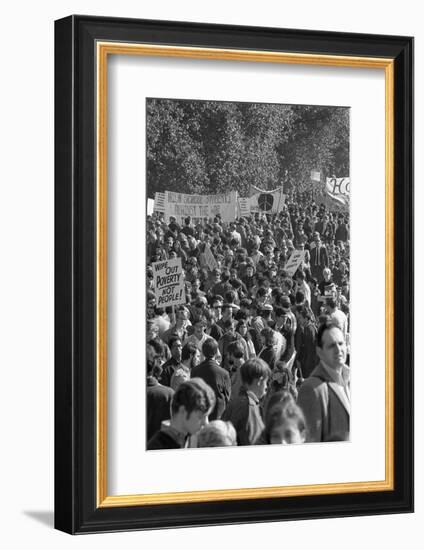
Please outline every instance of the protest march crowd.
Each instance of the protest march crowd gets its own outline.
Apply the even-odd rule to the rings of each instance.
[[[255,212],[225,223],[218,214],[212,218],[170,217],[167,221],[162,213],[155,212],[147,217],[147,396],[146,411],[147,449],[293,443],[348,440],[350,411],[349,364],[349,274],[350,270],[349,213],[315,201],[311,193],[295,191],[287,194],[282,208],[275,213]],[[160,284],[168,289],[159,299],[156,291]]]

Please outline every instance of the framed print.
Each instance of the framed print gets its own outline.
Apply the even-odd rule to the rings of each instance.
[[[72,16],[55,22],[55,526],[71,534],[96,532],[405,512],[413,510],[413,38],[404,37]]]

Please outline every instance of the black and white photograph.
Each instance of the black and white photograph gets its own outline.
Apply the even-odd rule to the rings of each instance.
[[[351,327],[349,313],[350,272],[350,106],[299,105],[180,99],[146,98],[146,170],[147,194],[146,251],[147,273],[146,310],[146,450],[350,441]]]

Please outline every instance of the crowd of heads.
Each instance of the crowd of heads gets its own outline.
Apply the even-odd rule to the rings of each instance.
[[[349,239],[349,214],[316,203],[310,193],[287,195],[284,207],[276,214],[257,213],[225,223],[218,214],[214,218],[178,220],[155,213],[147,219],[147,375],[172,391],[170,417],[176,417],[183,412],[190,428],[185,433],[196,438],[196,446],[221,446],[238,444],[237,429],[230,421],[217,418],[207,424],[208,415],[215,405],[216,391],[206,391],[199,377],[192,378],[192,370],[212,361],[228,373],[231,383],[231,399],[243,391],[256,398],[263,424],[257,443],[300,443],[307,440],[308,427],[301,409],[296,403],[298,389],[323,357],[331,363],[333,353],[335,362],[348,362],[350,248]],[[186,302],[175,307],[163,308],[156,306],[152,263],[180,257],[183,272]],[[344,348],[344,352],[323,352],[323,335],[330,325],[340,333]],[[303,251],[303,259],[293,274],[285,268],[295,250]],[[206,261],[206,249],[214,262]],[[197,421],[189,422],[195,411]]]

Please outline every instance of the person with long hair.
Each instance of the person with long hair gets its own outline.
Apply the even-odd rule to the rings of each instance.
[[[307,430],[306,423],[302,410],[297,405],[289,392],[280,392],[273,395],[268,405],[265,417],[265,427],[261,435],[256,444],[300,444],[305,442]]]

